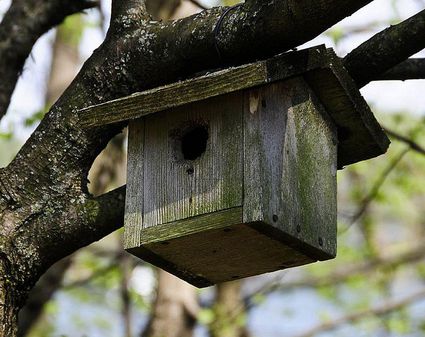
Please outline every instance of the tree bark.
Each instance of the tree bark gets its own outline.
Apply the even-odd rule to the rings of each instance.
[[[21,296],[17,292],[13,281],[8,277],[11,273],[10,264],[4,256],[0,255],[0,337],[4,337],[15,336],[17,329],[17,317],[20,306],[22,300]]]
[[[389,70],[376,76],[375,80],[400,80],[423,79],[425,78],[425,58],[411,58],[406,60],[395,66]]]
[[[60,25],[57,29],[52,51],[52,60],[50,70],[50,74],[45,95],[45,106],[51,106],[62,94],[72,81],[78,72],[80,64],[79,45],[79,36],[68,27]],[[72,264],[72,258],[68,257],[53,265],[40,279],[31,291],[25,305],[19,312],[18,337],[22,337],[27,334],[42,315],[44,305],[49,301],[61,285],[64,277],[65,273]],[[72,18],[79,27],[83,24],[82,15]]]

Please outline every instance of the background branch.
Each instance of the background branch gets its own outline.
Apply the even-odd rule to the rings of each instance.
[[[425,47],[425,9],[412,17],[394,26],[388,28],[375,35],[371,38],[349,53],[344,59],[344,65],[359,86],[362,87],[383,73],[405,60],[410,56],[421,50]]]
[[[410,147],[411,150],[415,151],[420,154],[425,155],[425,148],[420,145],[411,139],[396,132],[387,128],[384,128],[385,132],[391,137],[406,144]]]
[[[13,1],[9,9],[0,24],[0,88],[0,119],[5,115],[10,102],[10,99],[18,79],[23,70],[24,64],[38,38],[48,31],[48,30],[62,22],[67,16],[96,6],[99,1],[83,0],[54,0],[50,1],[38,0],[28,0],[26,1]]]
[[[388,302],[380,306],[368,309],[344,316],[328,322],[321,324],[302,334],[296,335],[296,337],[311,337],[323,332],[333,330],[344,324],[349,323],[354,323],[366,317],[375,316],[383,316],[395,311],[400,310],[409,305],[418,301],[422,300],[425,296],[425,288],[413,294],[402,299],[397,301]]]
[[[389,175],[393,171],[403,158],[410,150],[410,146],[402,151],[393,159],[390,162],[373,185],[368,194],[362,201],[360,206],[354,215],[349,218],[350,224],[342,231],[344,232],[348,230],[355,222],[361,218],[368,208],[371,203],[376,197],[379,191]]]
[[[411,58],[404,61],[387,71],[383,73],[378,75],[374,80],[400,80],[425,79],[425,58]]]
[[[199,8],[203,10],[209,9],[208,8],[208,7],[203,5],[202,3],[197,0],[189,0],[190,2]]]
[[[282,282],[283,275],[267,283],[244,297],[247,308],[252,307],[252,299],[258,295],[266,295],[275,291],[291,291],[300,288],[314,288],[331,286],[335,286],[344,282],[353,277],[360,275],[366,275],[377,270],[390,269],[394,269],[400,266],[422,261],[425,255],[425,245],[423,244],[402,253],[391,254],[385,257],[376,257],[359,264],[344,266],[331,271],[329,274],[321,276],[311,276],[286,282]]]

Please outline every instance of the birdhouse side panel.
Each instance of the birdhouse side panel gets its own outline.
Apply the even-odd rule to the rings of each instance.
[[[336,252],[336,191],[337,149],[336,134],[334,128],[311,90],[302,78],[295,78],[256,89],[247,91],[245,101],[245,138],[244,195],[244,222],[263,222],[279,229],[287,243],[314,258],[325,259],[334,256]]]
[[[146,117],[144,160],[143,228],[169,223],[199,215],[205,214],[240,206],[242,202],[242,179],[243,135],[242,124],[243,96],[239,93],[232,93],[162,112]]]
[[[125,247],[132,247],[137,246],[140,242],[140,228],[142,227],[143,219],[143,171],[144,141],[144,129],[145,125],[144,118],[140,118],[129,123],[128,140],[127,182],[126,189],[125,217],[124,220],[124,243]]]

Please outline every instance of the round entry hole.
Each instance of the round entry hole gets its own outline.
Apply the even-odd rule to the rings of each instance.
[[[194,160],[200,157],[206,151],[208,136],[208,131],[206,127],[199,125],[192,128],[182,135],[181,142],[181,149],[183,156],[184,160]]]

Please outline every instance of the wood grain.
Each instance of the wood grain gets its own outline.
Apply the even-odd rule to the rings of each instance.
[[[338,129],[338,137],[339,143],[338,154],[339,168],[365,159],[374,157],[384,153],[388,147],[390,142],[364,99],[361,95],[354,81],[348,74],[339,59],[330,48],[327,53],[330,61],[330,67],[305,74],[305,78],[316,94],[320,99],[325,108],[331,116]]]
[[[304,72],[322,68],[328,66],[326,49],[323,45],[308,49],[279,55],[270,59],[217,71],[193,78],[152,89],[83,109],[79,113],[81,126],[90,127],[120,122],[141,117],[156,112],[216,96],[284,79],[304,73]]]
[[[323,259],[334,257],[336,253],[336,154],[337,148],[336,131],[326,112],[318,110],[320,104],[302,78],[295,78],[282,83],[275,83],[246,93],[244,139],[244,222],[263,221],[278,228],[283,232],[320,252],[318,258]]]
[[[144,141],[145,123],[144,119],[138,119],[138,120],[130,122],[128,139],[127,174],[127,180],[126,197],[124,223],[124,247],[131,247],[140,243],[140,231],[143,221],[143,197],[144,175],[143,169],[144,155]]]
[[[144,190],[143,227],[148,227],[194,216],[209,213],[242,205],[242,173],[243,145],[242,114],[243,98],[238,92],[175,108],[172,113],[166,111],[146,117],[144,165]],[[180,139],[187,131],[200,126],[208,131],[208,138],[205,151],[200,157],[194,160],[185,160],[182,156]]]
[[[128,251],[148,262],[152,263],[198,287],[204,287],[214,284],[314,262],[318,259],[300,251],[296,245],[280,235],[275,235],[276,228],[264,223],[242,224],[242,208],[240,207],[176,222],[172,226],[162,225],[148,228],[143,230],[143,234],[146,235],[146,241],[142,246],[128,247]]]

